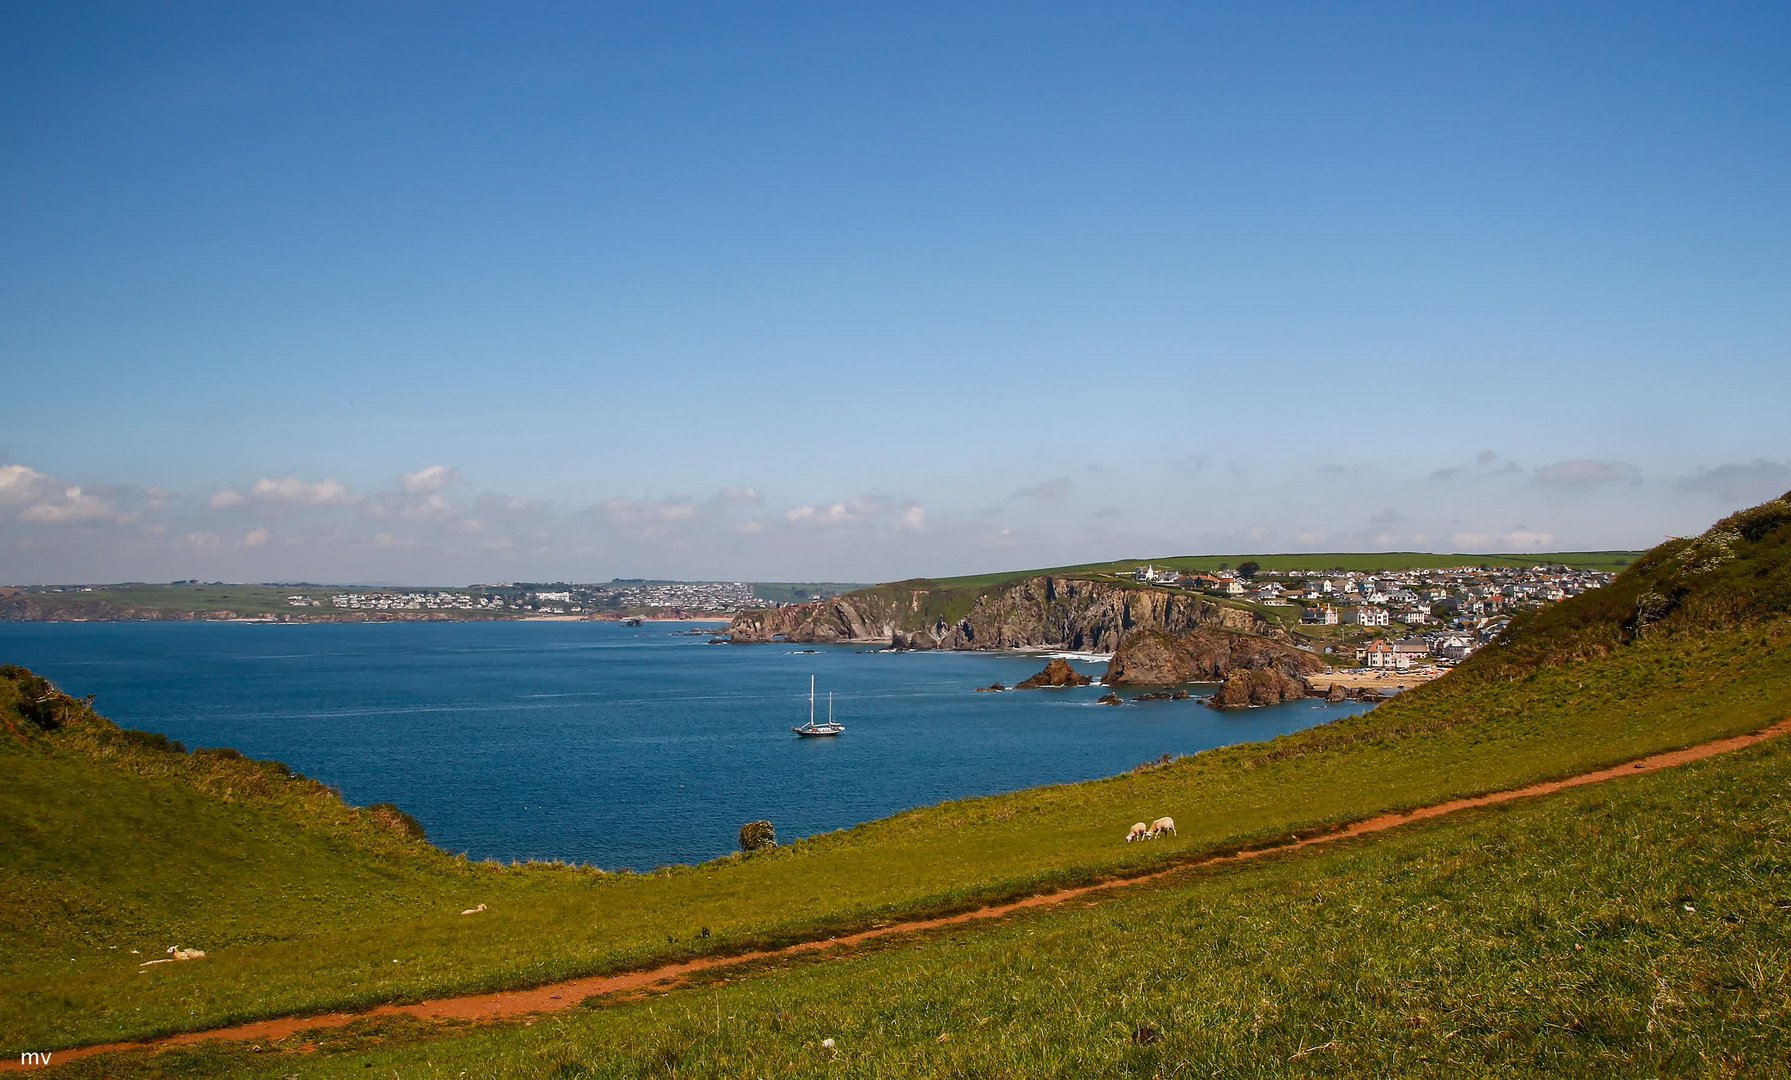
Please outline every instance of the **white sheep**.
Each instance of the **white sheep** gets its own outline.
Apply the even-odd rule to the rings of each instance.
[[[1167,816],[1157,819],[1150,825],[1148,834],[1150,838],[1155,838],[1166,832],[1172,835],[1176,835],[1175,823],[1173,818]]]
[[[485,912],[488,909],[484,903],[481,903],[473,908],[464,910],[459,913],[463,916],[473,915]]]
[[[1127,843],[1148,838],[1148,826],[1143,822],[1137,822],[1130,827],[1128,834],[1125,839]]]

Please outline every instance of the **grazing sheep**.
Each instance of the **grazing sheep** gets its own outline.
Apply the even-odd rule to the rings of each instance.
[[[485,903],[481,903],[473,908],[461,911],[460,914],[464,916],[477,914],[487,911]]]
[[[1148,828],[1144,822],[1137,822],[1130,827],[1128,834],[1125,839],[1127,843],[1148,838]]]
[[[1172,835],[1176,835],[1175,823],[1172,817],[1165,816],[1154,821],[1149,828],[1149,837],[1154,838],[1159,836],[1166,832]]]

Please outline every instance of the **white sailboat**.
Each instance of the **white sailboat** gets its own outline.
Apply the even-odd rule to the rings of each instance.
[[[791,731],[803,737],[837,736],[844,731],[844,726],[836,722],[833,717],[832,693],[830,692],[828,700],[828,717],[825,723],[817,724],[815,720],[815,677],[811,674],[811,690],[809,704],[809,719],[805,724],[793,727]]]

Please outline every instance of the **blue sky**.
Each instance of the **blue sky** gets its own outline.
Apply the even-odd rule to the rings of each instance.
[[[867,580],[1168,553],[1360,549],[1509,550],[1645,546],[1791,488],[1786,347],[1791,340],[1791,10],[1781,5],[893,5],[25,4],[0,9],[0,367],[12,392],[0,439],[0,582],[209,578],[440,581],[638,576]]]

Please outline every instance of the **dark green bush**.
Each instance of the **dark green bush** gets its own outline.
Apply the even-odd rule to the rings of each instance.
[[[741,827],[739,834],[739,844],[742,851],[748,852],[777,847],[773,824],[766,819],[747,823]]]

